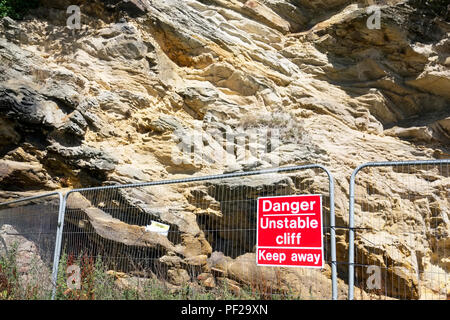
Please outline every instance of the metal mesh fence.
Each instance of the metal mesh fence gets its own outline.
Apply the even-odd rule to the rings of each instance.
[[[73,190],[63,200],[60,192],[0,204],[0,283],[2,294],[13,290],[15,299],[46,298],[50,297],[84,299],[172,299],[231,299],[329,299],[337,297],[336,278],[336,258],[334,232],[334,186],[332,177],[327,169],[318,164],[269,170],[145,183]],[[353,173],[350,185],[349,258],[349,299],[448,299],[450,290],[449,272],[450,192],[449,160],[371,163],[360,166]],[[322,194],[325,269],[312,269],[257,266],[255,260],[257,197],[286,196],[302,194]],[[81,289],[69,290],[68,266],[80,266]]]
[[[352,227],[354,238],[354,284],[361,289],[352,297],[356,299],[446,299],[450,298],[450,237],[450,191],[449,160],[430,162],[425,161],[369,164],[362,166],[355,171],[354,202],[354,219]]]
[[[288,167],[270,171],[252,172],[158,182],[146,184],[75,190],[67,195],[62,240],[62,265],[81,263],[83,270],[101,261],[103,271],[114,278],[114,284],[131,289],[138,299],[159,298],[166,293],[179,298],[204,299],[210,296],[215,298],[268,299],[332,299],[332,257],[330,219],[330,181],[327,172],[319,166]],[[256,228],[256,205],[258,197],[267,196],[296,195],[301,194],[321,194],[323,198],[324,269],[257,267],[255,260]],[[109,289],[108,297],[97,295],[96,299],[113,298]],[[165,225],[169,227],[168,231],[154,229]],[[82,281],[87,287],[86,278],[86,274]]]
[[[53,288],[52,279],[54,264],[55,245],[58,225],[58,219],[62,197],[59,193],[52,193],[18,200],[0,204],[0,265],[2,278],[1,285],[3,298],[26,299],[50,299]]]

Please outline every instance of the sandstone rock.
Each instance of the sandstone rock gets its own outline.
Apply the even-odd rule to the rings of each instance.
[[[127,225],[115,219],[111,219],[100,210],[93,208],[87,208],[85,211],[89,218],[89,220],[98,235],[106,239],[112,240],[123,243],[127,245],[142,246],[153,246],[160,245],[173,252],[175,249],[167,239],[167,238],[158,234],[145,232],[143,227],[139,227]]]
[[[431,142],[433,139],[433,132],[427,127],[415,127],[403,128],[395,127],[393,128],[385,131],[385,134],[389,135],[398,136],[398,137],[407,139],[415,141],[427,142]]]
[[[12,145],[16,145],[20,140],[21,137],[14,128],[14,123],[8,120],[2,119],[0,121],[0,148],[4,148]]]
[[[181,266],[182,260],[183,259],[177,256],[170,256],[166,255],[164,256],[163,256],[158,260],[169,267],[176,268],[180,268]]]
[[[231,292],[234,296],[239,297],[241,296],[241,292],[242,292],[241,288],[238,282],[232,280],[228,278],[218,277],[217,280],[218,282],[226,292]]]
[[[7,118],[16,120],[20,119],[21,122],[31,125],[36,125],[40,124],[44,125],[57,127],[62,124],[62,119],[64,114],[55,103],[48,102],[46,103],[42,101],[42,97],[38,97],[37,93],[25,88],[20,88],[17,92],[13,89],[4,87],[0,89],[0,99],[2,107],[0,111]]]
[[[48,147],[48,151],[54,154],[63,158],[65,162],[71,163],[74,167],[83,168],[95,171],[110,171],[114,169],[114,164],[118,161],[111,156],[105,153],[93,148],[87,146],[75,147],[66,147],[57,143],[55,143]]]
[[[332,168],[337,182],[336,195],[337,220],[344,226],[348,221],[347,178],[356,165],[369,161],[443,158],[449,156],[448,23],[423,8],[413,7],[411,1],[386,1],[382,7],[382,29],[367,29],[366,3],[357,4],[347,0],[305,1],[262,0],[254,1],[191,0],[153,1],[142,0],[74,1],[45,0],[24,22],[3,18],[0,24],[0,125],[1,189],[20,191],[92,186],[107,183],[127,183],[250,170],[279,165],[322,163]],[[282,293],[292,285],[301,297],[328,297],[328,270],[302,274],[286,269],[278,275],[272,270],[256,270],[244,257],[250,258],[255,247],[250,232],[238,231],[242,223],[254,228],[252,201],[269,189],[276,194],[303,192],[326,193],[327,179],[308,171],[305,177],[266,177],[212,182],[208,184],[186,184],[118,191],[119,206],[130,207],[144,217],[141,222],[103,211],[113,202],[106,200],[81,199],[70,208],[83,214],[82,218],[67,217],[69,225],[94,229],[101,241],[112,241],[119,249],[132,244],[147,248],[149,256],[158,246],[160,263],[169,267],[176,284],[188,280],[180,265],[199,264],[202,272],[210,272],[217,277],[233,277],[242,284],[260,276]],[[384,263],[384,257],[394,264],[387,273],[409,290],[409,298],[422,298],[424,294],[446,294],[439,283],[427,276],[427,272],[447,272],[448,263],[447,244],[433,234],[448,235],[446,177],[442,172],[433,171],[428,173],[412,172],[415,187],[428,180],[434,184],[427,201],[404,201],[413,187],[406,184],[407,176],[390,174],[372,179],[364,176],[362,183],[375,189],[383,199],[359,200],[357,209],[369,208],[379,214],[363,224],[368,228],[383,224],[389,234],[376,233],[372,236],[383,245],[376,248],[362,242],[360,250],[364,258]],[[288,133],[273,152],[257,153],[268,143],[258,142],[243,146],[233,140],[226,149],[224,132],[238,133],[243,121],[253,116],[255,122],[246,129],[282,128]],[[406,238],[389,237],[408,225],[393,223],[405,213],[428,238],[410,244]],[[142,229],[151,218],[169,224],[174,232],[167,239],[145,234]],[[71,4],[81,5],[82,29],[68,32],[66,8]],[[347,260],[345,233],[339,230],[338,258]],[[407,244],[400,251],[382,241],[384,237]],[[247,203],[238,211],[225,196]],[[376,297],[376,293],[356,289],[360,298]],[[396,296],[400,287],[393,285],[388,295]],[[423,278],[418,281],[411,274],[423,270]],[[200,133],[200,139],[191,143],[188,138]],[[340,295],[345,296],[345,285],[340,281]],[[15,196],[8,192],[0,195],[4,200]],[[383,185],[382,181],[392,181],[392,187]],[[280,111],[291,117],[280,117]]]
[[[169,269],[167,272],[168,280],[171,284],[178,285],[178,286],[183,285],[190,281],[191,279],[189,275],[186,270],[182,269]]]
[[[430,92],[436,95],[446,97],[444,98],[450,99],[450,72],[447,67],[442,70],[434,70],[430,68],[432,70],[426,70],[420,75],[416,79],[407,81],[407,84],[420,89],[420,90]]]
[[[110,215],[99,209],[92,206],[88,200],[79,194],[73,194],[68,204],[68,208],[81,210],[87,216],[88,220],[87,220],[94,230],[94,233],[106,240],[111,240],[118,243],[122,243],[131,246],[154,247],[161,246],[166,250],[176,252],[177,250],[169,240],[165,236],[152,232],[147,232],[143,226],[131,225],[114,218]],[[79,223],[72,220],[73,218],[68,214],[67,221],[73,223]],[[89,228],[89,226],[85,224],[84,228]]]
[[[153,121],[149,124],[149,128],[153,131],[158,132],[164,132],[169,130],[173,131],[182,129],[182,125],[178,122],[176,118],[172,117],[164,116],[160,116],[157,120]]]
[[[126,12],[132,16],[138,16],[144,14],[148,9],[151,3],[147,0],[102,0],[106,5],[106,6],[117,10],[124,11]]]
[[[227,268],[228,276],[232,279],[243,283],[253,289],[264,294],[273,294],[278,293],[283,294],[299,294],[300,297],[307,297],[314,298],[315,295],[324,297],[328,294],[326,287],[328,282],[325,277],[322,278],[319,270],[292,269],[288,268],[284,270],[267,267],[256,267],[255,256],[252,252],[239,257],[229,264]],[[309,290],[309,294],[306,294]]]
[[[188,234],[184,234],[183,236],[182,234],[183,254],[187,257],[189,257],[202,256],[210,254],[212,250],[211,246],[206,240],[203,235],[202,235],[198,237],[192,237],[194,236]]]
[[[226,276],[228,263],[229,264],[231,260],[232,262],[232,258],[226,256],[221,252],[214,251],[208,259],[208,264],[211,268],[211,271],[217,276]]]
[[[207,255],[199,255],[197,256],[189,257],[184,259],[183,262],[188,265],[197,266],[202,266],[207,264]]]
[[[213,276],[211,274],[207,273],[203,273],[198,276],[197,275],[197,280],[199,280],[200,284],[205,287],[208,288],[214,288],[216,287],[216,283]]]
[[[126,276],[124,277],[118,277],[114,282],[117,287],[122,290],[135,290],[140,294],[144,293],[145,288],[148,288],[151,283],[151,279],[135,277]]]
[[[50,189],[55,187],[55,185],[49,182],[52,180],[46,171],[39,162],[19,162],[7,160],[0,160],[0,182],[2,185],[4,190],[14,190],[27,189],[31,187],[36,187],[44,189]]]
[[[298,32],[304,29],[307,23],[308,18],[306,16],[303,9],[302,10],[296,5],[288,1],[276,0],[265,0],[267,1],[262,1],[265,5],[271,9],[287,22],[289,22],[290,26],[289,30],[293,32]]]

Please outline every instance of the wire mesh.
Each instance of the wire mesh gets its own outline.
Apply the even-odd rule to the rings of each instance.
[[[250,172],[231,177],[218,176],[214,179],[182,180],[147,186],[117,186],[106,188],[94,188],[75,191],[67,196],[62,243],[62,264],[73,264],[83,260],[93,265],[101,260],[103,271],[112,276],[115,285],[133,289],[133,294],[139,299],[161,298],[163,288],[174,298],[203,299],[207,298],[276,299],[332,299],[330,233],[330,182],[327,173],[322,168],[306,168],[292,167],[280,169],[273,173]],[[257,266],[255,260],[256,228],[256,205],[258,197],[267,196],[296,195],[300,194],[321,194],[323,199],[324,269],[282,268]],[[170,227],[166,235],[145,230],[152,224],[161,223]],[[105,298],[97,294],[96,299]],[[108,298],[113,298],[109,292]]]
[[[450,179],[449,172],[450,162],[441,163],[399,164],[376,166],[367,166],[357,173],[355,184],[354,224],[355,246],[354,256],[355,286],[361,289],[354,295],[354,299],[448,299],[450,295],[450,242],[449,238],[450,228]]]
[[[50,299],[53,288],[52,276],[56,237],[58,225],[58,216],[60,209],[60,194],[49,194],[0,204],[0,272],[2,276],[1,289],[2,298],[25,299]]]

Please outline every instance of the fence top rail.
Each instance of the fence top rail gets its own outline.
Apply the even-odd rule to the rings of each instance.
[[[52,193],[47,193],[34,196],[27,197],[9,201],[0,203],[0,207],[14,204],[24,202],[40,199],[49,197],[54,196],[58,196],[61,204],[61,202],[63,198],[63,196],[61,192],[50,192]]]
[[[134,188],[141,187],[145,187],[152,186],[194,182],[222,179],[268,174],[273,173],[278,173],[287,172],[306,169],[322,169],[332,180],[332,176],[330,172],[325,166],[318,164],[309,164],[307,165],[301,165],[295,166],[261,170],[240,172],[214,175],[193,177],[168,180],[164,180],[131,184],[119,184],[106,186],[102,186],[86,188],[74,189],[66,193],[65,197],[67,198],[71,193],[80,192],[101,190],[114,189]]]
[[[444,164],[450,164],[450,159],[442,159],[438,160],[422,160],[400,161],[393,161],[375,162],[371,162],[365,163],[360,165],[353,171],[352,178],[354,178],[358,172],[367,167],[375,167],[392,166],[413,165],[423,165]]]

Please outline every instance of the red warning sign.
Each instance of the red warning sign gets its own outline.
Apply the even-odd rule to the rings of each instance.
[[[257,199],[257,237],[256,260],[257,265],[264,266],[285,266],[300,267],[323,268],[324,264],[323,249],[322,210],[322,199],[321,195],[298,195],[294,196],[261,197]]]

